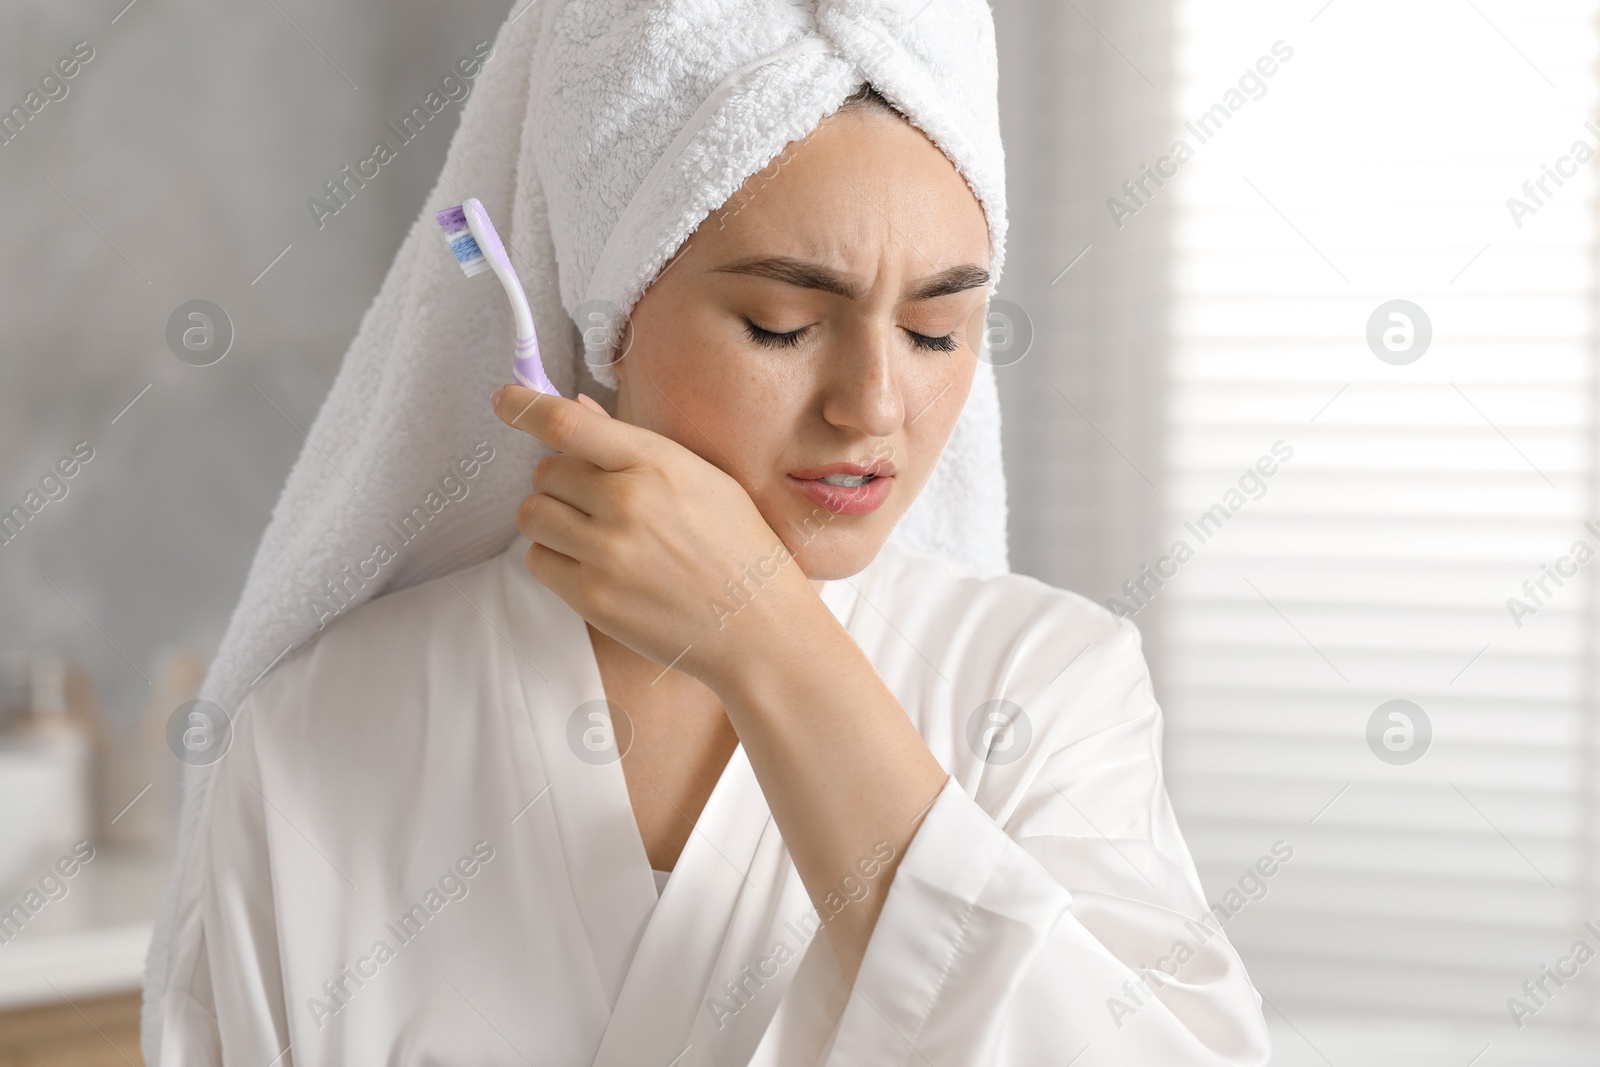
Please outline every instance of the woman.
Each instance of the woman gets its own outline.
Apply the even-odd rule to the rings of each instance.
[[[997,273],[995,213],[943,148],[867,84],[738,186],[671,251],[586,369],[617,386],[614,409],[506,385],[491,396],[502,430],[475,477],[511,467],[519,439],[544,449],[513,517],[522,537],[489,558],[364,603],[317,611],[320,637],[277,662],[239,699],[230,746],[205,777],[197,844],[178,863],[195,885],[146,1034],[146,1056],[164,1063],[936,1064],[1265,1063],[1267,1043],[1257,995],[1208,909],[1161,782],[1160,721],[1135,627],[1086,600],[1019,575],[984,576],[890,538],[935,474],[974,391],[986,297]],[[529,39],[555,41],[594,10],[543,8]],[[612,236],[591,264],[599,277],[617,260]],[[861,52],[832,76],[860,85]],[[966,474],[999,482],[1002,472],[966,462]],[[909,35],[906,11],[879,27]],[[492,97],[463,118],[464,140]],[[560,195],[559,166],[540,175]]]

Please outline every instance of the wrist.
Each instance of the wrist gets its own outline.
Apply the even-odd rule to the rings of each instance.
[[[758,677],[793,660],[810,661],[821,655],[833,631],[843,632],[836,618],[795,562],[790,562],[774,577],[757,586],[747,585],[726,590],[727,595],[715,600],[712,607],[717,642],[696,672],[698,679],[714,691],[729,697],[752,688]]]

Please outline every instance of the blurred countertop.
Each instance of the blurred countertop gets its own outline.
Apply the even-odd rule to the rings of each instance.
[[[61,879],[68,890],[65,896],[44,905],[12,939],[0,943],[0,1012],[92,997],[138,992],[158,906],[169,876],[170,855],[97,845],[94,857],[70,878]],[[9,884],[0,889],[0,910],[9,911],[33,888],[48,866],[43,860],[34,879]]]

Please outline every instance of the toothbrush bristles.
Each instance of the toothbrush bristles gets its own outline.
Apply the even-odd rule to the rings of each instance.
[[[489,264],[471,233],[464,233],[454,238],[447,238],[451,251],[467,277],[470,277],[489,269]]]
[[[434,213],[442,234],[463,272],[469,278],[489,269],[489,264],[467,225],[462,205],[456,205]]]

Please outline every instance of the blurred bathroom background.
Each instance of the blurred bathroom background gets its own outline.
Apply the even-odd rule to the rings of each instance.
[[[1011,213],[1008,264],[989,322],[1005,419],[1012,567],[1134,616],[1165,713],[1168,784],[1204,884],[1263,997],[1278,1064],[1541,1065],[1592,1063],[1600,1041],[1600,971],[1575,945],[1600,953],[1600,598],[1580,542],[1600,549],[1596,303],[1597,0],[1471,2],[994,0]],[[172,835],[177,767],[166,738],[175,711],[195,694],[288,469],[389,262],[434,182],[462,105],[453,99],[331,218],[306,206],[525,2],[200,4],[190,0],[12,0],[0,16],[0,620],[0,1063],[137,1063],[137,986]],[[8,926],[7,910],[37,889],[49,902]]]

